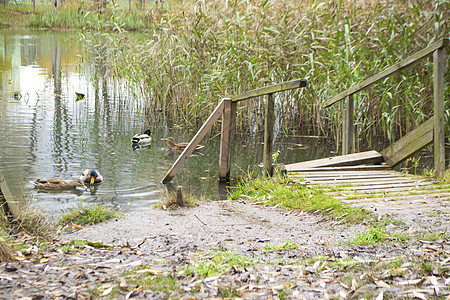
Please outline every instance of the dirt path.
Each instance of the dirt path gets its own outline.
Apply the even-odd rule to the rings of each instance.
[[[397,298],[417,297],[426,299],[434,295],[450,297],[450,243],[448,239],[450,219],[450,199],[439,199],[439,205],[429,206],[404,203],[405,209],[392,213],[390,217],[400,221],[387,226],[387,231],[412,236],[428,232],[438,233],[445,232],[447,239],[438,238],[434,241],[422,241],[416,238],[403,243],[385,243],[372,246],[352,247],[347,242],[368,228],[364,224],[347,226],[327,220],[320,216],[297,211],[287,212],[281,209],[259,205],[249,201],[200,201],[196,207],[167,211],[159,209],[129,213],[123,218],[62,235],[51,248],[44,252],[26,248],[21,262],[0,264],[0,297],[7,299],[26,297],[33,299],[64,299],[105,298],[124,299],[207,298],[235,296],[262,299],[276,298],[309,299],[330,297],[357,299],[361,297],[382,299],[386,296]],[[226,249],[255,262],[245,266],[230,263],[215,276],[202,277],[199,270],[186,277],[186,268],[211,263],[217,268],[220,264],[216,257],[226,255]],[[154,279],[163,274],[175,280],[178,285],[173,291],[158,291],[146,284],[130,284],[142,274]],[[85,239],[120,246],[112,249],[90,245],[73,246],[74,252],[62,247],[77,239]],[[367,201],[367,208],[384,216],[387,211],[374,208],[374,204]],[[295,248],[270,249],[288,243],[296,244]],[[430,266],[425,273],[421,267],[429,262]],[[348,264],[346,268],[334,266]],[[133,274],[124,275],[126,269]],[[392,265],[400,259],[401,263]]]

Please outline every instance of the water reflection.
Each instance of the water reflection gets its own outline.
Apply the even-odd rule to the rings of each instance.
[[[12,192],[16,195],[33,195],[34,205],[55,214],[77,206],[80,201],[102,203],[124,210],[136,210],[147,209],[160,199],[162,191],[166,188],[160,182],[179,154],[168,150],[166,143],[160,139],[171,135],[177,140],[188,140],[195,134],[161,111],[152,111],[147,119],[143,98],[124,84],[105,76],[101,58],[95,59],[97,68],[82,66],[85,72],[80,75],[77,58],[83,46],[77,42],[77,34],[66,32],[22,32],[0,31],[0,139],[0,171],[6,178]],[[217,184],[218,161],[220,141],[216,131],[202,141],[205,146],[200,155],[191,157],[174,179],[173,186],[182,185],[187,192],[214,198],[225,198],[227,188]],[[43,192],[35,190],[29,182],[39,178],[57,176],[66,179],[78,178],[86,168],[97,168],[105,178],[105,182],[86,191]],[[313,143],[305,141],[303,137],[291,137],[288,143],[282,135],[275,142],[274,150],[280,150],[279,162],[289,163],[322,156],[328,147],[327,141],[320,139]],[[262,160],[262,136],[237,136],[232,155],[232,175],[249,172],[247,166],[258,166]],[[133,147],[130,141],[131,137],[147,128],[153,133],[153,143],[147,147]],[[295,143],[308,143],[308,147],[295,147]],[[76,93],[86,95],[81,100]]]

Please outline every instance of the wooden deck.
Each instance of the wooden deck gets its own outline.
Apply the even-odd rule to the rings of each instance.
[[[450,211],[450,185],[438,184],[432,179],[391,170],[389,165],[383,163],[346,166],[322,166],[324,162],[333,160],[342,164],[343,157],[332,158],[286,165],[287,175],[293,180],[306,186],[319,186],[328,194],[334,198],[356,206],[368,208],[383,213],[403,212],[405,213],[431,211],[436,209]],[[368,157],[366,152],[364,156]]]

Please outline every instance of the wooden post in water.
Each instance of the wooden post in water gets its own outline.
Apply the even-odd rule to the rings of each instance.
[[[345,108],[343,117],[342,134],[342,155],[350,154],[354,152],[354,123],[353,119],[354,105],[354,94],[349,94],[351,95],[346,96]]]
[[[232,149],[231,145],[234,138],[234,133],[236,112],[236,108],[237,102],[233,101],[228,98],[224,98],[223,101],[224,105],[222,117],[221,138],[220,150],[219,163],[219,180],[223,182],[225,181],[229,181],[230,179],[231,155]]]
[[[433,73],[434,95],[434,165],[436,178],[442,178],[445,172],[445,127],[446,129],[444,114],[444,48],[439,48],[433,52]]]
[[[265,119],[264,142],[263,165],[265,175],[272,176],[273,174],[272,158],[273,146],[273,138],[274,116],[274,94],[270,92],[267,96],[265,108]]]

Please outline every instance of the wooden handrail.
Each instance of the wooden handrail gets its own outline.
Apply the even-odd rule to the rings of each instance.
[[[251,98],[265,95],[270,94],[277,92],[306,87],[307,80],[303,79],[298,79],[292,81],[284,82],[269,86],[256,89],[239,94],[235,96],[231,97],[232,101],[239,101],[246,100]]]
[[[180,155],[173,165],[166,174],[162,181],[163,183],[170,182],[171,180],[182,166],[187,159],[193,152],[197,146],[218,118],[222,115],[224,107],[224,100],[222,100],[216,108],[211,114],[206,121],[202,126],[197,133],[192,139],[188,145]]]
[[[345,108],[342,125],[343,136],[342,143],[342,154],[348,154],[353,153],[354,137],[354,126],[353,122],[354,98],[356,98],[356,93],[402,70],[416,62],[426,57],[433,55],[433,85],[434,111],[433,122],[429,121],[426,122],[428,127],[432,122],[433,124],[434,158],[435,175],[438,179],[443,176],[445,171],[445,140],[444,95],[444,48],[449,46],[450,42],[450,38],[444,38],[427,47],[399,62],[379,73],[355,85],[334,97],[324,102],[322,106],[327,107],[339,101],[346,99]],[[427,139],[432,134],[428,131]],[[415,144],[419,143],[413,139]],[[396,147],[394,151],[399,151]],[[425,126],[420,127],[425,128]]]
[[[264,167],[267,173],[272,173],[272,154],[273,120],[274,116],[273,105],[274,100],[273,93],[304,87],[308,84],[306,79],[298,79],[292,81],[284,82],[269,86],[260,88],[239,94],[230,98],[224,98],[219,104],[196,134],[166,174],[162,182],[166,183],[170,182],[175,175],[195,149],[200,142],[217,119],[222,115],[221,144],[219,163],[219,181],[228,181],[230,177],[231,155],[230,145],[232,144],[237,102],[264,95],[268,95],[265,120],[265,128]]]
[[[335,103],[344,99],[348,96],[355,93],[360,91],[378,82],[395,73],[400,71],[414,63],[424,58],[432,55],[435,50],[445,47],[449,46],[449,38],[443,38],[418,52],[397,63],[385,70],[355,85],[334,97],[326,101],[323,105],[323,107],[327,107],[332,105]]]

